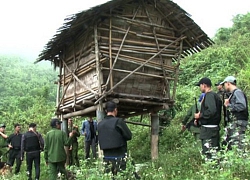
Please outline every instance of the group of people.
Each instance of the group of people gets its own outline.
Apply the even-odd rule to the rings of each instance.
[[[36,124],[34,123],[30,123],[29,128],[27,132],[23,134],[21,132],[21,125],[19,124],[14,124],[14,133],[10,135],[9,136],[5,134],[5,128],[6,128],[5,124],[1,124],[0,127],[0,152],[1,162],[5,162],[8,166],[13,166],[15,161],[16,163],[14,173],[17,174],[20,172],[21,164],[24,158],[24,154],[26,151],[26,160],[27,170],[28,180],[32,180],[32,167],[34,162],[35,168],[35,179],[38,180],[40,176],[40,152],[43,151],[44,147],[44,141],[42,135],[36,131]]]
[[[9,166],[13,166],[16,160],[15,173],[17,175],[20,171],[21,164],[24,159],[25,152],[26,154],[27,175],[29,180],[32,180],[32,167],[34,162],[35,168],[35,179],[38,180],[40,177],[40,158],[41,151],[44,151],[44,157],[46,164],[49,167],[50,173],[49,179],[53,180],[57,179],[59,172],[68,180],[68,174],[65,167],[66,164],[71,165],[80,166],[78,155],[78,142],[77,138],[82,134],[85,138],[85,159],[90,159],[90,149],[92,149],[92,153],[94,160],[97,156],[97,143],[99,143],[101,151],[103,149],[103,161],[105,165],[105,172],[107,173],[111,172],[114,176],[121,170],[126,169],[127,145],[127,141],[132,139],[132,133],[124,121],[120,118],[116,117],[118,112],[116,103],[110,101],[106,103],[106,109],[107,115],[97,126],[97,121],[90,117],[86,120],[82,122],[82,127],[80,132],[78,126],[74,125],[71,118],[68,119],[68,132],[62,131],[61,125],[62,121],[57,118],[52,118],[50,124],[51,130],[46,133],[45,139],[43,139],[42,135],[36,131],[36,123],[30,123],[28,131],[22,135],[21,130],[21,124],[14,124],[14,133],[9,136],[5,134],[5,124],[0,124],[0,152],[1,162],[6,162]]]
[[[227,150],[231,150],[235,146],[242,149],[244,145],[244,141],[245,133],[248,123],[248,103],[247,98],[243,91],[238,88],[236,78],[232,76],[228,76],[221,82],[214,84],[217,86],[218,92],[217,93],[212,91],[212,83],[210,79],[206,77],[201,79],[196,85],[200,87],[201,95],[198,104],[192,107],[191,108],[182,122],[182,129],[188,127],[191,132],[195,135],[196,139],[200,139],[202,146],[202,153],[205,155],[206,159],[213,159],[213,155],[217,154],[212,152],[216,152],[221,149],[221,144],[225,146]],[[224,125],[226,130],[225,133],[226,135],[222,143],[221,143],[220,132],[220,127],[221,123],[222,115],[224,116]]]

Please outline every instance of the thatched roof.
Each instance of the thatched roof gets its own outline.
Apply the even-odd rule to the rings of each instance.
[[[87,31],[88,28],[92,26],[98,21],[103,18],[106,18],[106,16],[102,16],[103,13],[109,13],[111,9],[119,8],[123,4],[138,1],[136,0],[113,0],[107,2],[103,4],[67,17],[63,26],[59,28],[54,36],[47,44],[42,52],[39,56],[36,62],[44,60],[54,61],[67,45],[71,44],[76,36]],[[184,51],[183,55],[189,55],[197,52],[208,47],[214,43],[201,28],[193,21],[188,13],[175,3],[169,0],[143,0],[146,1],[150,1],[151,3],[155,3],[155,7],[159,8],[162,12],[166,12],[162,16],[166,17],[166,18],[171,25],[176,34],[179,35],[183,34],[187,37],[185,42],[186,44],[183,50]]]

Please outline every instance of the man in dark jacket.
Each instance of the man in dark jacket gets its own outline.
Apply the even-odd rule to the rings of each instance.
[[[35,123],[31,123],[29,126],[29,130],[22,136],[21,148],[21,152],[22,158],[20,159],[23,159],[24,155],[24,150],[26,153],[26,160],[27,170],[28,180],[32,180],[32,166],[34,161],[35,169],[35,180],[39,180],[40,176],[40,152],[43,151],[44,147],[44,141],[41,134],[36,131],[36,125]]]
[[[15,165],[14,164],[15,159],[16,161],[16,163],[15,172],[13,173],[18,174],[20,172],[21,162],[21,142],[22,134],[20,133],[21,129],[21,128],[20,124],[16,123],[18,124],[14,124],[15,132],[9,136],[8,140],[7,141],[9,148],[10,148],[9,153],[9,159],[8,164],[11,166]]]
[[[100,149],[102,149],[104,154],[104,159],[103,159],[106,165],[105,173],[109,173],[111,171],[113,175],[116,175],[118,171],[127,169],[126,168],[126,161],[127,145],[127,141],[132,139],[132,134],[130,130],[122,119],[116,117],[118,112],[117,107],[117,106],[114,102],[110,101],[106,103],[106,107],[107,115],[98,125],[98,135],[99,139]],[[110,166],[111,164],[111,169],[109,168]]]
[[[196,119],[195,123],[199,123],[201,125],[200,138],[202,142],[202,152],[206,157],[208,159],[212,159],[214,154],[213,155],[214,150],[217,151],[220,149],[220,136],[219,132],[220,128],[219,125],[221,120],[221,116],[222,102],[219,96],[214,92],[213,92],[211,88],[212,84],[210,79],[205,77],[200,80],[196,85],[200,87],[201,92],[205,94],[204,98],[201,104],[201,109],[199,113],[195,113],[195,119]]]

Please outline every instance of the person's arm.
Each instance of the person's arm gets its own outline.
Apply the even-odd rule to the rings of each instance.
[[[205,101],[203,101],[204,105],[203,103],[204,109],[202,113],[200,113],[199,119],[204,119],[208,120],[212,118],[217,111],[216,102],[214,95],[211,93],[207,93],[206,96]]]
[[[76,137],[79,137],[80,135],[79,129],[76,125],[73,130],[74,133]]]
[[[126,124],[122,119],[118,119],[117,126],[119,129],[124,139],[127,141],[132,139],[132,134],[130,130]]]
[[[235,103],[234,104],[230,104],[229,102],[228,106],[231,111],[235,111],[239,112],[245,110],[246,108],[246,102],[243,92],[239,90],[236,90],[233,95],[234,95],[235,99]]]
[[[25,140],[25,135],[22,135],[21,144],[21,160],[23,160],[24,156],[24,149],[26,141]]]
[[[85,121],[83,121],[82,125],[81,134],[84,135],[85,135]]]
[[[193,114],[192,114],[193,112],[192,108],[193,109],[195,105],[191,106],[191,107],[188,111],[183,121],[182,122],[183,125],[186,125],[188,121]]]
[[[45,143],[44,150],[44,156],[46,164],[48,164],[48,153],[49,141],[48,132],[45,138],[45,141],[44,145]]]
[[[5,139],[9,138],[8,137],[7,135],[2,132],[0,132],[0,135]]]
[[[41,134],[40,133],[36,133],[38,134],[38,137],[40,145],[41,151],[45,150],[44,149],[44,140]]]

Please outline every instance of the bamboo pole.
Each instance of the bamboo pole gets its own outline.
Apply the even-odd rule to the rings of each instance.
[[[178,59],[176,67],[176,70],[174,83],[173,92],[172,98],[174,101],[176,92],[178,77],[179,73],[179,69],[181,57],[180,54],[182,54],[182,49],[183,41],[181,41],[180,46],[180,50]]]
[[[112,17],[110,17],[109,20],[110,20],[109,29],[109,52],[110,66],[110,70],[112,70],[113,63],[112,62],[113,58],[112,60]],[[110,88],[114,87],[113,86],[113,75],[111,72],[110,81]],[[110,16],[112,13],[111,8],[110,10]]]
[[[106,82],[106,87],[112,74],[112,70],[114,67],[117,61],[119,55],[122,48],[123,44],[124,43],[129,31],[131,26],[129,26],[122,40],[120,47],[114,60],[114,62],[111,69]],[[136,10],[132,19],[134,19],[135,18],[140,7],[139,5],[137,9],[138,10]],[[114,89],[112,88],[114,87],[110,88],[110,89]]]
[[[153,127],[151,125],[138,122],[134,122],[125,120],[124,119],[125,123],[136,125],[149,127]],[[159,128],[162,128],[163,129],[167,127],[163,126],[159,126]]]

